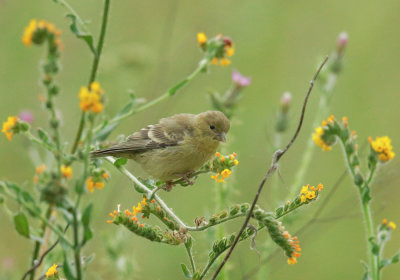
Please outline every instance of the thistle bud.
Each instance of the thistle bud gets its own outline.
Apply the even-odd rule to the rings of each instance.
[[[341,32],[338,37],[337,42],[337,51],[340,55],[343,52],[348,42],[348,34],[345,32]]]

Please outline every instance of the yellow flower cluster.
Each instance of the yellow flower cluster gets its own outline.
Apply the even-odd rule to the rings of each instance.
[[[2,132],[4,133],[7,138],[7,139],[11,141],[14,134],[13,128],[14,128],[17,123],[18,119],[17,117],[13,116],[9,116],[6,122],[3,122]]]
[[[100,181],[95,182],[92,177],[88,177],[86,181],[86,185],[88,190],[92,193],[94,192],[94,187],[95,187],[100,190],[101,189],[105,186],[104,182]]]
[[[222,66],[226,66],[231,64],[231,61],[224,56],[225,54],[228,58],[234,55],[234,47],[232,41],[227,37],[222,38],[222,34],[219,34],[215,39],[223,41],[224,45],[223,46],[223,52],[222,56],[212,58],[211,63],[211,64],[216,65],[218,65],[218,63]],[[207,47],[206,46],[208,39],[205,33],[201,32],[197,34],[197,39],[199,46],[203,48],[204,51]]]
[[[304,203],[308,201],[308,200],[312,200],[316,198],[316,190],[319,191],[323,189],[323,185],[321,184],[319,184],[316,188],[313,186],[310,187],[309,183],[308,185],[302,187],[301,191],[300,192],[300,198],[302,203]]]
[[[144,197],[141,202],[139,202],[137,206],[133,206],[132,212],[127,209],[124,212],[125,216],[127,217],[131,217],[130,220],[130,221],[134,222],[138,222],[138,218],[136,217],[138,213],[142,213],[143,209],[147,204],[148,206],[147,198]],[[120,213],[114,210],[113,212],[109,213],[109,214],[111,218],[114,218]],[[113,223],[113,220],[107,220],[107,223]],[[149,202],[151,203],[155,203],[155,201],[154,199]],[[142,223],[138,226],[143,227]]]
[[[216,158],[219,158],[223,171],[219,172],[215,175],[210,175],[211,179],[213,179],[218,183],[226,182],[225,181],[225,179],[229,178],[232,173],[233,172],[229,169],[233,166],[238,166],[239,162],[236,158],[237,154],[233,153],[227,156],[222,155],[218,152],[215,153]],[[224,168],[224,167],[228,167],[229,168]]]
[[[61,165],[60,170],[61,173],[63,177],[67,178],[68,179],[72,177],[72,168],[71,166]]]
[[[54,265],[50,267],[45,274],[46,278],[47,277],[53,276],[57,274],[57,269],[58,265],[56,264],[52,264]]]
[[[37,183],[39,181],[39,177],[38,175],[42,174],[47,168],[45,164],[43,164],[41,165],[36,167],[36,172],[37,176],[36,174],[33,178],[34,183]]]
[[[225,44],[224,49],[224,54],[228,57],[230,57],[234,55],[234,51],[235,51],[233,43],[229,40],[224,40]],[[219,62],[221,66],[227,66],[231,64],[231,61],[225,57],[223,57],[219,59],[216,57],[215,57],[211,60],[211,64],[216,65],[218,65],[218,61]]]
[[[323,127],[327,125],[329,123],[333,123],[334,121],[335,120],[333,115],[332,115],[326,120],[328,121],[323,120],[321,126],[320,126],[315,129],[315,133],[312,134],[312,139],[315,143],[317,145],[323,149],[325,151],[330,151],[331,149],[331,147],[324,142],[322,138],[324,131]]]
[[[383,219],[382,223],[383,225],[388,227],[389,229],[394,230],[396,229],[397,225],[392,221],[388,222],[387,219]]]
[[[371,137],[369,137],[369,141],[372,149],[376,152],[379,153],[379,159],[383,162],[385,162],[394,158],[395,154],[392,150],[391,140],[388,136],[384,136],[382,137],[378,137],[374,140],[373,141]]]
[[[84,86],[80,89],[79,93],[80,105],[81,110],[85,112],[90,110],[91,112],[95,113],[99,113],[104,109],[103,100],[103,96],[104,92],[99,83],[97,82],[92,82],[90,85],[90,89]]]
[[[229,178],[232,172],[228,169],[224,169],[222,172],[218,173],[215,175],[209,176],[213,179],[218,183],[225,182],[225,179]]]
[[[54,36],[54,41],[55,45],[59,45],[60,41],[58,37],[61,35],[61,31],[55,28],[54,24],[48,22],[44,20],[37,21],[36,19],[32,19],[29,24],[29,25],[25,27],[24,32],[22,37],[22,41],[26,46],[30,46],[32,42],[35,32],[39,30],[45,30],[49,33],[53,34]]]
[[[287,235],[284,235],[288,240],[293,249],[293,252],[290,258],[287,259],[288,264],[293,265],[297,263],[297,258],[301,256],[301,252],[300,254],[301,249],[299,243],[299,242],[296,236],[292,237],[290,235],[287,231],[283,233]]]

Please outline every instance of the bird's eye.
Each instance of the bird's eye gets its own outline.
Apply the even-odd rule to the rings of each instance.
[[[215,126],[214,125],[210,125],[210,129],[214,130],[215,128]]]

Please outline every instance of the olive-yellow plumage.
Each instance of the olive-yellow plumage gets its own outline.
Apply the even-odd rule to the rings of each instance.
[[[229,121],[224,114],[218,111],[208,111],[196,115],[192,114],[179,114],[166,118],[161,119],[157,125],[150,125],[131,135],[123,142],[112,147],[90,153],[92,157],[98,157],[111,156],[132,159],[141,165],[145,171],[155,179],[167,182],[187,175],[197,170],[208,160],[215,154],[220,142],[225,142],[225,137],[230,127]]]

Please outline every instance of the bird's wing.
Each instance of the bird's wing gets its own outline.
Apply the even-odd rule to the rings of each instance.
[[[150,125],[129,136],[126,141],[118,145],[118,148],[125,151],[134,152],[143,152],[149,150],[164,148],[166,147],[179,145],[179,144],[184,141],[184,136],[192,134],[193,130],[191,123],[187,118],[182,118],[182,114],[173,117],[162,119],[160,120],[159,124],[154,125]],[[192,115],[187,114],[189,118]]]

